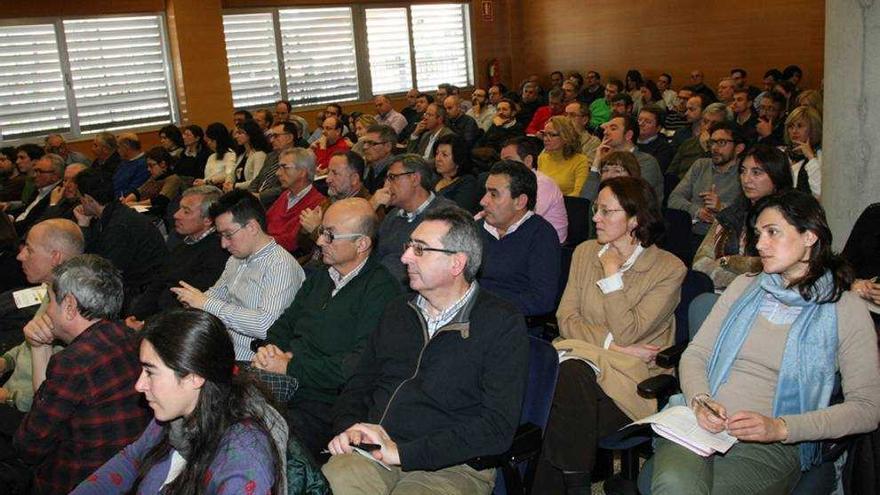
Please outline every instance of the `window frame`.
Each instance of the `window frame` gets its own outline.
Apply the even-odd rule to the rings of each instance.
[[[412,6],[422,4],[413,2],[379,2],[374,3],[284,5],[276,7],[256,7],[221,9],[221,16],[243,14],[268,13],[272,15],[275,32],[277,57],[281,79],[281,89],[282,99],[289,101],[286,74],[281,43],[280,16],[278,11],[292,8],[301,9],[338,7],[346,7],[351,9],[352,25],[354,32],[356,70],[358,81],[358,99],[342,101],[347,104],[366,104],[379,94],[372,94],[372,80],[369,60],[368,41],[366,26],[366,10],[377,8],[404,8],[406,12],[410,50],[410,67],[413,86],[417,85],[417,71],[412,22]],[[471,3],[461,0],[430,2],[442,4],[456,4],[461,6],[463,11],[465,42],[468,59],[467,64],[469,84],[459,89],[470,91],[475,87],[477,75],[475,45],[473,38],[473,16]],[[330,102],[304,105],[295,105],[295,111],[313,111],[325,108]],[[393,98],[404,97],[408,90],[404,91],[384,94]],[[241,108],[249,111],[265,107],[258,105]]]
[[[175,73],[171,53],[167,17],[164,12],[134,12],[121,14],[94,15],[50,16],[0,19],[0,27],[13,26],[23,26],[35,24],[50,24],[54,27],[56,45],[59,55],[59,61],[70,122],[70,129],[66,132],[50,131],[45,134],[59,134],[67,141],[80,141],[88,139],[104,131],[81,131],[79,115],[76,105],[76,99],[68,52],[68,46],[63,21],[90,20],[147,16],[158,17],[165,77],[167,85],[170,113],[170,124],[180,124],[180,111],[176,88]],[[0,140],[2,146],[17,146],[27,143],[37,143],[45,137],[41,135]],[[164,125],[150,125],[144,126],[125,127],[125,131],[138,132],[158,131]]]

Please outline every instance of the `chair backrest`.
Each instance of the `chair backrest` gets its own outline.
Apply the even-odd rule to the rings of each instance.
[[[711,291],[697,295],[691,302],[688,309],[688,324],[689,340],[692,340],[710,312],[715,303],[720,296]]]
[[[671,194],[680,181],[679,177],[675,174],[666,174],[663,176],[664,184],[664,197],[662,207],[665,208],[667,207],[668,201]]]
[[[686,212],[682,210],[672,209],[662,209],[666,232],[662,239],[658,242],[658,246],[674,254],[681,259],[686,266],[691,266],[692,259],[694,254],[692,251],[692,221],[690,215]]]
[[[574,247],[585,241],[589,238],[591,210],[590,209],[590,201],[585,198],[568,196],[564,196],[564,203],[568,219],[568,233],[565,245]]]
[[[531,423],[544,430],[548,420],[558,374],[559,362],[558,354],[555,348],[548,342],[535,337],[529,337],[529,369],[528,382],[523,402],[520,424]]]
[[[688,311],[692,301],[701,294],[706,293],[712,293],[714,289],[714,285],[711,279],[704,273],[689,269],[682,284],[680,295],[680,301],[675,310],[676,328],[675,343],[682,343],[688,342],[690,338],[689,329],[690,328]]]

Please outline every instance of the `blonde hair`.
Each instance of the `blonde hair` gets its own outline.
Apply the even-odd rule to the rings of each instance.
[[[789,126],[799,121],[805,121],[809,127],[809,141],[812,146],[821,145],[822,137],[822,118],[819,112],[814,108],[807,106],[799,106],[790,112],[785,122],[785,141],[787,145],[791,146],[792,144],[790,136],[787,130]]]
[[[571,158],[572,156],[580,151],[580,136],[569,119],[565,115],[552,116],[548,121],[559,134],[563,142],[562,152],[565,159]]]
[[[797,100],[798,105],[803,106],[807,106],[816,109],[821,117],[823,113],[823,97],[820,91],[809,89],[801,92],[798,97]]]

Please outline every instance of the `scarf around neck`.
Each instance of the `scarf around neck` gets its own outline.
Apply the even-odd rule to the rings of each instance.
[[[762,298],[769,294],[783,304],[790,306],[800,306],[802,310],[790,327],[782,357],[773,407],[773,417],[800,414],[827,407],[830,402],[837,369],[837,352],[838,342],[836,305],[832,303],[816,303],[815,300],[825,300],[833,289],[831,274],[827,272],[816,282],[813,299],[805,301],[796,288],[786,288],[781,275],[761,273],[732,306],[722,325],[707,367],[710,394],[714,396],[726,381],[744,343],[750,332],[759,313]],[[818,442],[804,442],[799,445],[801,467],[804,471],[821,462],[821,451]]]

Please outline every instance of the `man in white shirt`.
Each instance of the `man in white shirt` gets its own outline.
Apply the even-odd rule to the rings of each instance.
[[[203,292],[184,282],[178,287],[171,289],[183,304],[206,311],[216,316],[226,325],[234,344],[237,361],[249,361],[255,356],[250,343],[255,339],[265,339],[269,328],[291,302],[305,279],[304,272],[294,258],[278,244],[265,231],[266,220],[264,211],[257,198],[244,190],[236,190],[222,196],[211,207],[209,213],[221,238],[221,244],[231,255],[219,280],[208,290]]]

